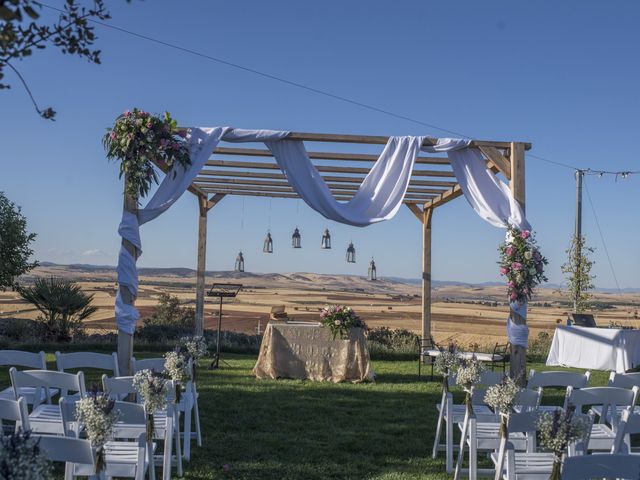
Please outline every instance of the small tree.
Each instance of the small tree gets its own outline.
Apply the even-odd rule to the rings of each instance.
[[[584,236],[578,237],[574,235],[570,246],[566,251],[568,259],[566,263],[561,266],[562,273],[566,274],[568,295],[574,304],[574,309],[575,313],[581,313],[588,309],[590,305],[590,300],[592,295],[588,292],[594,288],[593,280],[595,279],[595,275],[591,275],[591,270],[595,262],[591,259],[591,255],[594,253],[595,249],[586,245],[586,240]]]
[[[17,277],[26,273],[36,266],[38,262],[28,262],[33,252],[29,247],[37,234],[27,232],[27,220],[21,213],[21,209],[7,199],[3,192],[0,192],[0,292],[9,287],[14,287]]]
[[[36,307],[42,314],[41,318],[47,329],[47,335],[50,339],[58,341],[68,341],[82,331],[82,322],[97,311],[97,307],[91,305],[94,295],[86,295],[79,286],[74,282],[58,278],[52,277],[50,278],[37,278],[33,286],[18,289],[22,298]]]

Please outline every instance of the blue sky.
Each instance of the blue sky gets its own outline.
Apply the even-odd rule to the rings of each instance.
[[[636,144],[639,130],[640,38],[640,3],[629,1],[609,3],[587,1],[345,2],[232,2],[158,0],[143,2],[109,1],[113,24],[478,138],[531,141],[536,155],[587,168],[614,170],[640,170]],[[21,206],[38,238],[35,245],[37,259],[66,263],[115,264],[119,242],[116,230],[121,210],[121,186],[116,165],[106,162],[100,137],[121,111],[136,106],[154,112],[170,111],[181,124],[345,133],[448,136],[441,132],[323,97],[97,26],[103,64],[96,66],[50,49],[18,64],[40,102],[59,110],[57,122],[46,122],[35,115],[21,87],[0,93],[0,189]],[[258,272],[306,271],[365,274],[369,256],[375,255],[380,275],[415,277],[420,276],[421,227],[413,215],[403,208],[394,220],[363,229],[330,223],[299,201],[262,199],[227,197],[211,212],[209,220],[208,270],[230,270],[239,247],[244,250],[248,270]],[[477,282],[498,280],[496,248],[504,233],[481,221],[462,198],[434,212],[433,265],[435,279]],[[527,162],[527,213],[549,262],[550,281],[561,282],[560,266],[573,229],[574,183],[572,171],[529,158]],[[640,174],[627,179],[587,177],[587,183],[621,287],[640,287],[639,218]],[[143,228],[142,266],[195,266],[197,223],[196,198],[186,194],[168,213]],[[585,196],[584,233],[595,248],[597,286],[615,286],[589,203]],[[276,253],[268,256],[260,252],[270,215]],[[331,229],[335,248],[329,252],[318,249],[324,226]],[[303,234],[303,250],[290,249],[290,234],[297,224]],[[352,239],[360,260],[354,265],[344,262],[344,249]]]

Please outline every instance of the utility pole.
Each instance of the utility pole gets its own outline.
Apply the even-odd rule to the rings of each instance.
[[[574,293],[574,313],[577,313],[579,298],[581,292],[580,277],[579,272],[581,272],[582,254],[581,250],[582,242],[582,185],[584,173],[584,170],[577,169],[575,172],[576,184],[576,210],[575,229],[574,240],[575,256],[576,262],[575,266],[577,274],[575,275],[576,287]]]

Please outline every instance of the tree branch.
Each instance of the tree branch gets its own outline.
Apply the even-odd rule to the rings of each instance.
[[[42,118],[50,120],[55,121],[55,116],[56,112],[50,107],[43,110],[40,109],[26,81],[20,72],[9,62],[4,62],[8,67],[13,70],[18,77],[32,102],[36,111]]]

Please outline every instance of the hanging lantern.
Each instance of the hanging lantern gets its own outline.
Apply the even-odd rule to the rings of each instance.
[[[375,262],[373,258],[372,257],[368,270],[368,280],[371,281],[376,281],[377,279],[377,272]]]
[[[292,247],[295,248],[301,248],[301,236],[298,228],[296,227],[292,236]]]
[[[236,258],[234,270],[237,272],[244,272],[244,258],[242,252],[241,250]]]
[[[323,235],[322,234],[321,245],[321,249],[331,249],[331,237],[328,228],[326,228]]]
[[[268,232],[266,237],[265,238],[263,246],[263,252],[266,253],[273,253],[273,241],[270,232]]]
[[[354,246],[352,242],[351,241],[347,249],[346,256],[346,261],[349,263],[356,263],[356,252]]]

